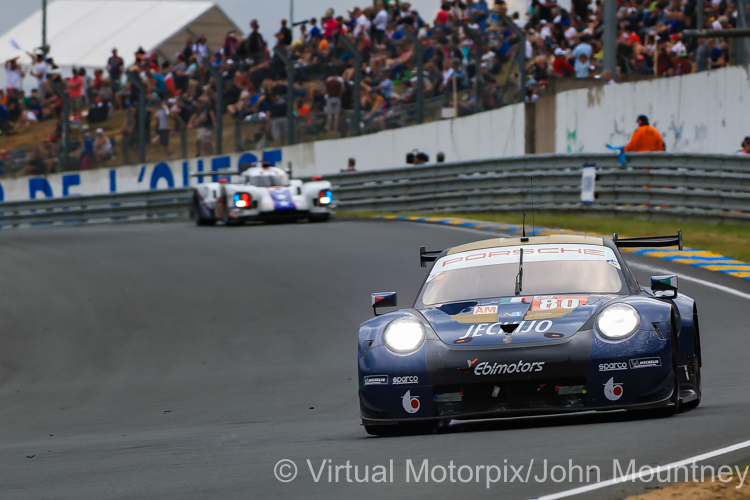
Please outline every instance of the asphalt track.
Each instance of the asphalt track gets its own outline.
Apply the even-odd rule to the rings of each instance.
[[[403,305],[409,305],[426,271],[418,266],[418,246],[436,249],[489,236],[465,230],[409,223],[336,221],[326,224],[309,224],[198,228],[186,223],[12,231],[0,233],[0,499],[84,498],[438,498],[455,497],[530,498],[570,489],[580,482],[536,482],[543,465],[600,465],[603,480],[612,477],[612,459],[636,460],[637,466],[663,464],[750,439],[747,353],[750,300],[684,280],[680,290],[695,297],[700,308],[704,357],[702,406],[668,419],[641,419],[625,412],[459,423],[443,434],[390,438],[369,437],[359,424],[356,364],[357,326],[370,317],[369,292],[398,290]],[[405,482],[407,458],[419,468],[425,458],[431,467],[495,465],[533,466],[530,482],[506,479],[486,489],[483,475],[480,482]],[[325,459],[334,465],[358,465],[361,479],[365,466],[394,464],[393,483],[348,483],[344,469],[329,482],[326,466],[318,482],[313,481],[306,459],[318,470]],[[675,271],[750,293],[748,281],[664,261],[632,256],[632,261]],[[641,482],[601,489],[583,498],[617,498],[647,489]],[[283,484],[274,477],[274,465],[281,459],[292,459],[299,469],[295,481]],[[750,448],[711,460],[716,465],[748,462]],[[638,279],[646,282],[649,273],[637,268]]]

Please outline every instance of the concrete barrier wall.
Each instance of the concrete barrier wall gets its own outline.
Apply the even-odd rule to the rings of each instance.
[[[472,160],[524,155],[524,128],[525,120],[523,104],[516,104],[499,109],[462,118],[429,123],[424,125],[384,131],[380,133],[353,138],[315,142],[315,172],[305,170],[304,174],[337,172],[340,168],[345,168],[349,157],[356,157],[358,170],[364,171],[383,168],[406,166],[405,156],[415,148],[430,155],[430,162],[434,162],[438,152],[444,152],[447,162]]]
[[[732,67],[724,69],[689,75],[564,92],[556,95],[556,114],[555,153],[606,152],[606,144],[625,145],[635,129],[637,115],[646,114],[652,123],[663,135],[668,152],[717,153],[732,153],[740,149],[741,139],[750,134],[750,81],[747,70],[741,67]]]

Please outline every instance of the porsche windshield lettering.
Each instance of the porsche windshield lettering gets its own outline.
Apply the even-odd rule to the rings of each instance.
[[[500,297],[511,297],[515,295],[515,280],[518,273],[518,257],[523,250],[524,270],[522,281],[523,295],[601,294],[622,293],[627,287],[621,270],[609,264],[608,260],[617,259],[614,253],[610,248],[593,245],[567,244],[554,245],[547,244],[521,247],[516,246],[491,248],[481,251],[472,251],[444,256],[436,262],[421,292],[420,299],[424,305],[454,302],[464,300]],[[582,297],[570,297],[554,303],[556,308],[566,309],[585,304]],[[551,301],[544,306],[553,307]]]

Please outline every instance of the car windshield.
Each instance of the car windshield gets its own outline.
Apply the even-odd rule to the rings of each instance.
[[[251,176],[249,181],[252,185],[260,187],[286,186],[289,184],[285,176],[279,175],[257,175],[255,176]]]
[[[617,259],[612,249],[597,245],[559,244],[527,245],[523,247],[524,254],[522,287],[521,296],[577,293],[625,293],[626,285]],[[516,280],[519,270],[520,246],[507,246],[457,253],[443,257],[436,262],[420,294],[420,300],[423,305],[428,305],[475,299],[514,296]]]

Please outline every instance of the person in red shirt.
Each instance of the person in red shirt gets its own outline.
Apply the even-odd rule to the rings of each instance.
[[[324,25],[325,29],[323,37],[326,39],[330,39],[331,38],[338,33],[339,27],[338,23],[334,17],[334,13],[333,9],[329,9],[326,13],[326,21]]]
[[[81,114],[83,106],[83,78],[76,67],[72,69],[73,76],[69,78],[67,86],[70,99],[71,115],[74,121],[77,121],[81,120]]]
[[[435,26],[448,27],[450,20],[450,5],[447,3],[443,3],[440,10],[437,14],[435,20]]]
[[[568,62],[566,58],[566,52],[560,48],[556,48],[554,54],[555,54],[555,58],[553,62],[553,70],[556,75],[563,77],[567,77],[575,75],[575,70]]]

